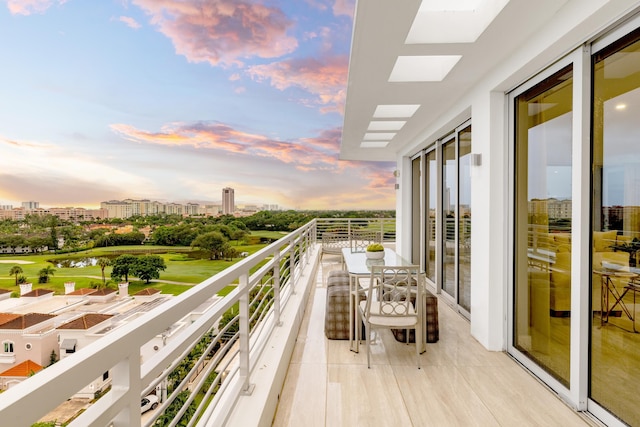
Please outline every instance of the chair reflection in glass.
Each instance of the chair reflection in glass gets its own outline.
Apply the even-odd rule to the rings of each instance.
[[[366,290],[366,299],[360,302],[357,311],[357,326],[362,321],[365,326],[365,336],[368,366],[370,369],[370,342],[371,328],[394,329],[416,329],[415,337],[423,337],[421,315],[422,317],[422,287],[419,274],[419,266],[414,265],[408,266],[387,266],[371,265],[370,285]],[[415,338],[418,369],[420,367],[420,354],[422,350],[424,339]],[[360,339],[360,327],[356,327],[356,344]]]

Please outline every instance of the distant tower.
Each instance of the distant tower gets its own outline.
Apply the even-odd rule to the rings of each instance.
[[[34,210],[39,208],[39,202],[35,201],[28,201],[26,202],[22,202],[22,207],[27,210]]]
[[[235,213],[234,189],[226,187],[228,188],[223,188],[222,193],[222,215],[231,214]]]

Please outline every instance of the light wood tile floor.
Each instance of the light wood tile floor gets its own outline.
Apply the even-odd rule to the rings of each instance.
[[[440,341],[427,345],[427,350],[421,357],[421,369],[416,368],[415,347],[395,341],[388,331],[382,331],[372,346],[372,369],[367,369],[366,352],[363,345],[359,354],[350,351],[348,341],[329,340],[324,336],[325,280],[328,271],[339,267],[337,260],[326,257],[319,270],[317,284],[311,295],[283,389],[273,426],[326,426],[511,426],[559,426],[566,427],[595,425],[573,411],[526,371],[504,353],[488,351],[470,336],[468,322],[440,300],[439,305]]]

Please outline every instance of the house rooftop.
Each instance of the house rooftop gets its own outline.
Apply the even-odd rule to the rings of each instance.
[[[38,297],[43,296],[48,294],[52,294],[55,292],[52,290],[51,290],[39,288],[31,291],[20,296],[23,297],[27,297],[25,298],[34,297]]]
[[[10,329],[19,330],[26,329],[37,324],[56,317],[55,315],[46,314],[38,313],[29,313],[24,315],[19,315],[19,316],[0,325],[0,329]]]
[[[134,294],[134,296],[149,296],[157,294],[161,292],[159,289],[153,288],[145,288],[141,290]]]
[[[90,288],[81,288],[67,294],[69,296],[82,296],[95,293],[96,291],[96,289]]]
[[[30,360],[27,360],[19,364],[0,373],[0,377],[28,377],[42,370],[43,368],[42,366]]]
[[[57,329],[69,329],[86,330],[91,328],[113,317],[113,315],[96,313],[88,313],[81,316],[59,326]]]
[[[17,318],[21,317],[21,315],[20,314],[10,313],[0,313],[0,325],[4,324]]]

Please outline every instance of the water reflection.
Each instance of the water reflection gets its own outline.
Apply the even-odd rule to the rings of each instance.
[[[86,258],[63,259],[50,260],[49,262],[53,263],[57,268],[79,268],[97,265],[97,258],[93,257],[84,257]]]

